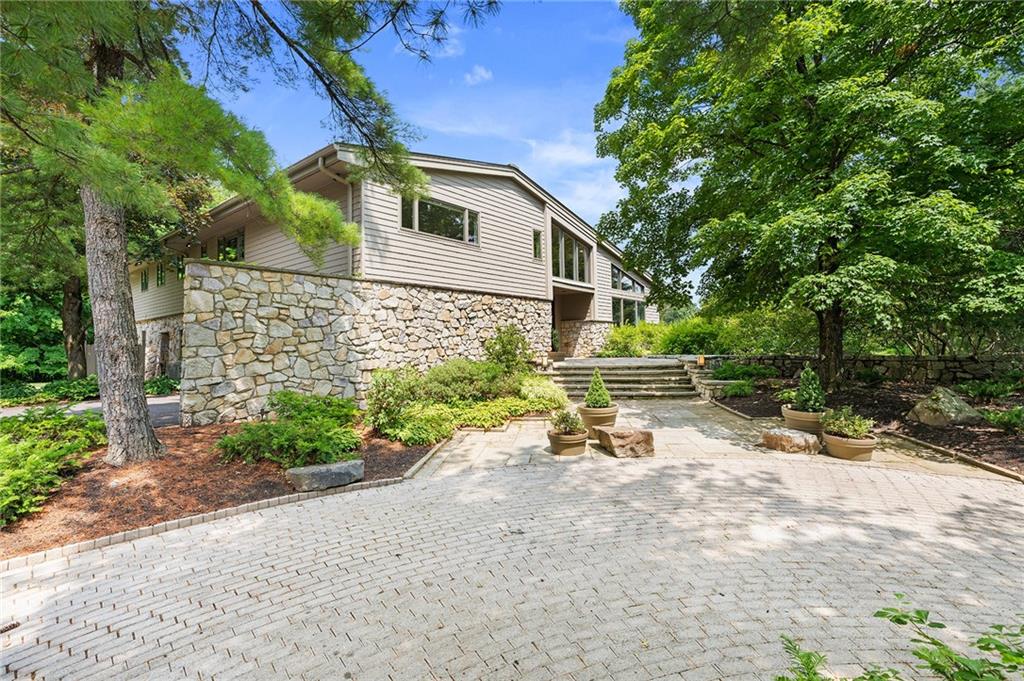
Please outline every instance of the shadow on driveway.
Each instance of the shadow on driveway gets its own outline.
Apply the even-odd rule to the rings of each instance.
[[[180,395],[173,395],[148,397],[147,401],[151,423],[155,427],[178,425],[180,421]],[[68,410],[73,413],[81,413],[87,411],[94,411],[102,413],[100,400],[91,400],[68,406]],[[12,407],[0,410],[0,416],[5,417],[17,415],[33,407]]]

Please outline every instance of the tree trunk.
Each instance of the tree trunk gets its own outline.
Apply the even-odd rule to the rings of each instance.
[[[67,379],[83,379],[87,374],[86,350],[85,346],[86,336],[86,329],[83,319],[83,301],[81,279],[76,275],[71,275],[65,282],[63,286],[63,298],[61,311],[62,329],[67,360]]]
[[[87,184],[80,189],[84,213],[86,255],[95,340],[97,368],[103,414],[107,426],[108,450],[106,461],[115,466],[158,458],[164,452],[150,423],[144,387],[141,350],[137,340],[128,270],[127,236],[123,210],[108,204]]]
[[[843,311],[839,303],[834,303],[831,307],[817,313],[819,336],[819,374],[824,390],[829,391],[835,387],[842,368],[843,352]]]

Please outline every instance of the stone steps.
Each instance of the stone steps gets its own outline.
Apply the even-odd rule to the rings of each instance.
[[[577,400],[582,398],[588,390],[594,368],[598,368],[607,389],[615,400],[634,399],[682,399],[696,396],[690,377],[683,365],[676,359],[614,359],[610,358],[586,359],[580,358],[556,362],[552,367],[551,375],[553,382],[563,388],[572,399]]]

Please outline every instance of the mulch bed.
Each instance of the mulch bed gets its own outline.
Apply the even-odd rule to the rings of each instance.
[[[929,394],[935,386],[928,384],[901,382],[888,382],[876,385],[850,384],[828,395],[827,406],[850,405],[854,411],[875,420],[877,430],[884,432],[897,432],[1024,474],[1024,434],[1012,434],[989,425],[933,427],[905,420],[905,414],[919,401]],[[778,386],[771,389],[760,383],[750,397],[724,398],[718,401],[733,409],[752,417],[780,417],[780,403],[772,397]],[[974,407],[1009,407],[1021,403],[1021,397],[990,403],[967,399]],[[796,381],[784,381],[785,387],[795,387]]]
[[[117,468],[103,462],[104,449],[98,450],[86,465],[46,502],[43,509],[0,530],[0,560],[215,510],[294,493],[279,465],[264,461],[254,464],[219,462],[216,442],[224,435],[237,430],[237,424],[219,424],[192,428],[173,426],[156,429],[158,437],[167,447],[167,454],[159,460]],[[366,435],[361,453],[365,467],[365,480],[369,481],[401,476],[428,451],[430,447],[411,447]]]

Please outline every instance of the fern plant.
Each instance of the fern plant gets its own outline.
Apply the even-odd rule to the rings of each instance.
[[[612,405],[611,398],[605,386],[598,368],[594,368],[590,384],[585,398],[584,403],[587,408],[606,408]]]

